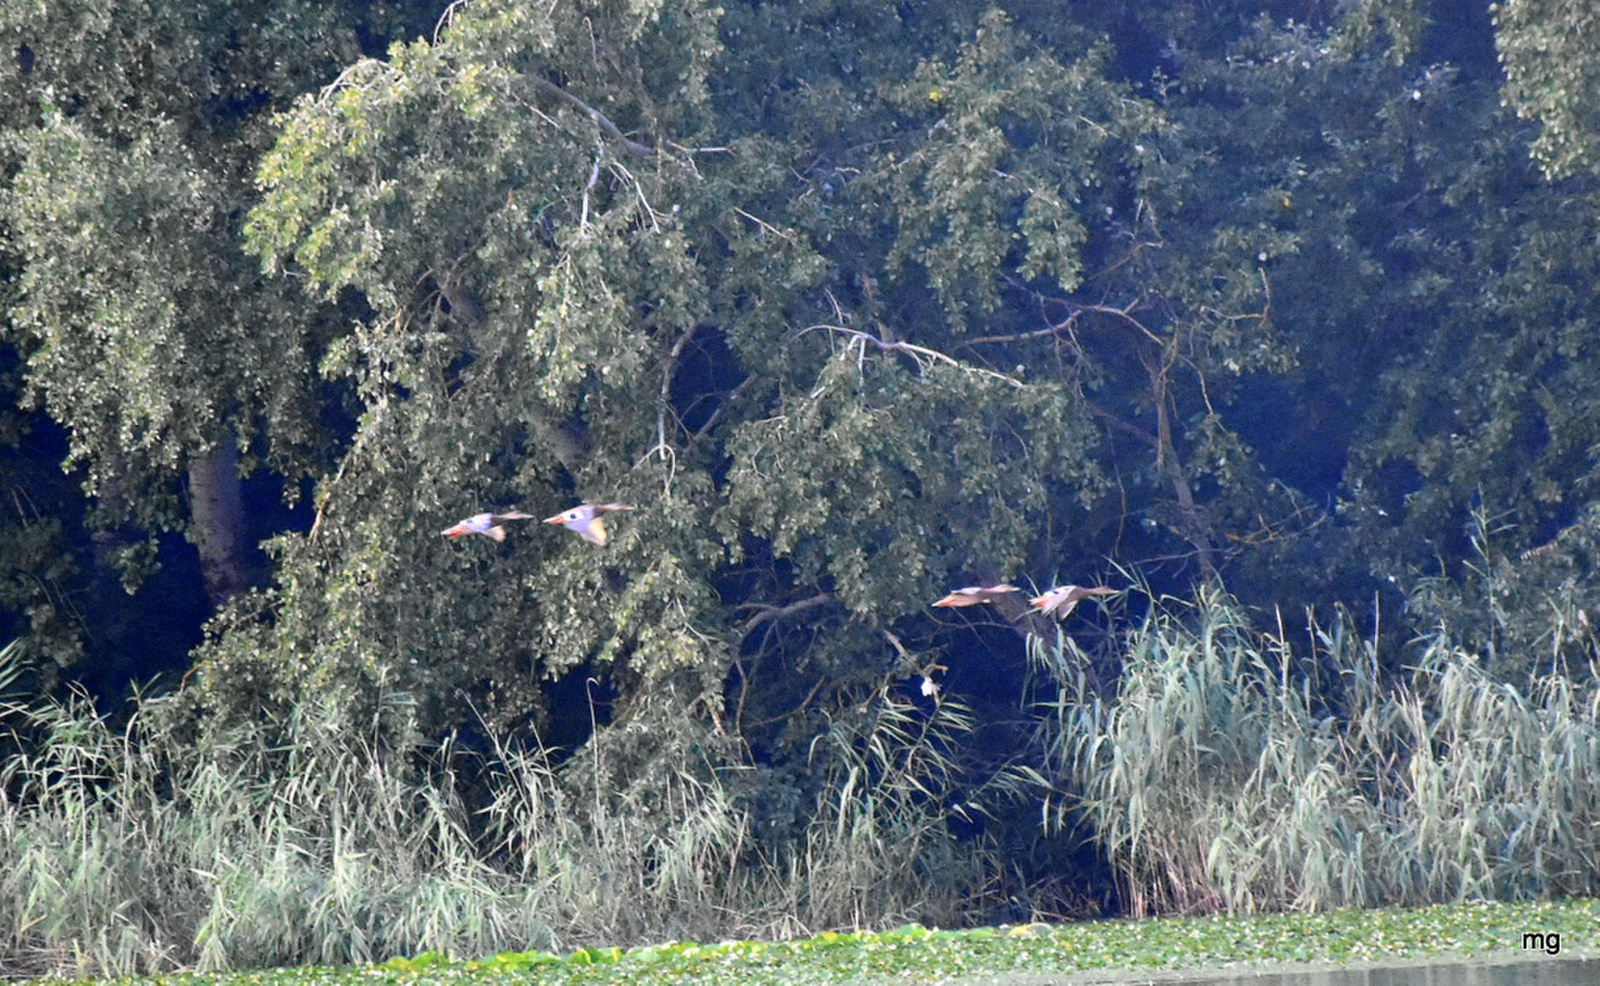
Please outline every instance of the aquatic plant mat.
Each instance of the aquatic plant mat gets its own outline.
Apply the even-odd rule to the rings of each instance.
[[[565,955],[536,951],[460,961],[432,952],[371,967],[290,969],[210,975],[182,974],[119,982],[274,984],[351,983],[466,983],[529,979],[544,983],[825,983],[870,982],[955,983],[1067,976],[1077,972],[1132,973],[1258,968],[1286,963],[1361,964],[1456,957],[1550,958],[1597,954],[1595,938],[1600,925],[1600,900],[1510,904],[1471,904],[1363,911],[1017,925],[950,931],[908,925],[887,932],[825,933],[811,938],[776,942],[669,943],[633,948],[584,948]]]

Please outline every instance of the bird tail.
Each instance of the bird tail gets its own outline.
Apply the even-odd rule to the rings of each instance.
[[[504,527],[497,525],[488,529],[485,533],[498,542],[503,542],[506,536]]]

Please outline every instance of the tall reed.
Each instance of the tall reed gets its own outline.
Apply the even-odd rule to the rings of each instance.
[[[0,783],[0,975],[103,976],[312,963],[362,963],[431,949],[461,956],[681,938],[776,935],[919,919],[953,924],[993,871],[981,847],[956,847],[940,799],[951,770],[948,751],[969,722],[954,704],[918,710],[886,688],[846,710],[813,748],[816,799],[800,838],[774,844],[758,839],[725,763],[713,764],[704,752],[717,738],[694,724],[639,744],[654,760],[627,762],[630,732],[603,730],[561,768],[544,749],[497,740],[485,751],[351,729],[330,710],[308,703],[280,722],[232,726],[201,737],[162,699],[143,700],[125,728],[115,728],[83,697],[63,702],[0,705],[0,724],[10,737]]]
[[[1419,642],[1411,670],[1393,681],[1380,674],[1374,639],[1362,637],[1344,616],[1314,630],[1315,661],[1338,672],[1330,695],[1315,689],[1285,641],[1253,631],[1238,606],[1219,594],[1206,594],[1191,612],[1167,604],[1128,636],[1121,688],[1109,703],[1090,695],[1072,670],[1083,659],[1070,640],[1035,648],[1035,661],[1061,688],[1043,719],[1043,761],[1022,776],[1075,792],[1046,806],[1048,821],[1060,827],[1081,810],[1117,872],[1126,905],[1134,913],[1334,907],[1595,894],[1600,888],[1600,697],[1592,671],[1580,681],[1557,671],[1535,674],[1522,689],[1489,676],[1479,658],[1441,635]]]

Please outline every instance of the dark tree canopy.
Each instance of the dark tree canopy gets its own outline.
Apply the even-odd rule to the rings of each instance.
[[[0,85],[10,97],[0,109],[0,172],[8,179],[0,210],[7,278],[7,339],[22,362],[20,397],[66,431],[66,467],[76,473],[91,504],[92,556],[80,569],[97,574],[57,600],[32,602],[30,648],[67,662],[80,645],[78,632],[41,614],[122,609],[92,585],[122,581],[132,591],[157,567],[159,533],[180,530],[197,546],[207,594],[218,603],[258,577],[240,485],[243,475],[264,474],[291,494],[331,461],[324,390],[315,376],[314,361],[348,316],[308,303],[296,284],[264,277],[242,248],[242,223],[253,199],[256,161],[275,139],[274,112],[360,56],[362,35],[399,27],[408,13],[402,4],[379,11],[300,3],[212,5],[110,0],[65,6],[18,1],[0,4]],[[76,530],[82,503],[61,504],[68,531]],[[104,639],[103,628],[79,619],[81,632]],[[27,529],[33,518],[20,508],[14,520]]]

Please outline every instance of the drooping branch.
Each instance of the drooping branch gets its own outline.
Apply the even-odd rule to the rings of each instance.
[[[782,606],[777,606],[766,604],[748,604],[744,607],[756,610],[755,614],[746,621],[741,628],[742,632],[747,635],[762,623],[769,620],[787,617],[803,611],[823,605],[833,600],[832,593],[820,592],[808,598]]]
[[[967,373],[990,377],[1003,382],[1017,389],[1023,389],[1025,385],[1022,381],[995,371],[966,364],[942,352],[895,339],[885,340],[868,332],[834,325],[817,325],[810,328],[824,328],[847,336],[847,347],[858,347],[863,355],[868,344],[879,351],[904,353],[910,356],[920,371],[925,369],[928,362],[942,363]]]
[[[642,157],[650,157],[658,154],[656,149],[634,140],[623,133],[609,117],[588,103],[548,80],[537,76],[532,76],[531,81],[536,89],[565,101],[588,116],[597,127],[630,154]]]
[[[1145,299],[1141,298],[1122,308],[1104,305],[1072,304],[1071,314],[1064,320],[1050,324],[1043,328],[1019,333],[986,336],[963,340],[964,345],[969,346],[1023,341],[1060,335],[1064,333],[1071,334],[1085,315],[1096,314],[1109,316],[1119,320],[1154,341],[1159,341],[1157,336],[1132,314],[1140,308]]]

